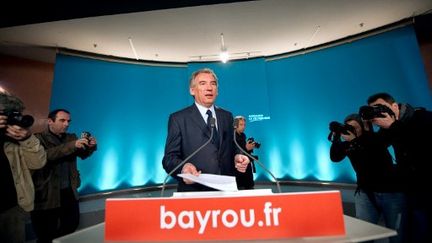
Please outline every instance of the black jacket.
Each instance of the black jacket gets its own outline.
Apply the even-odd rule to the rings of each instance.
[[[402,104],[400,107],[400,112],[399,120],[397,120],[387,129],[380,129],[379,134],[383,136],[387,143],[394,147],[397,163],[409,190],[429,191],[430,189],[431,181],[429,177],[432,169],[432,159],[431,155],[432,145],[432,112],[424,109],[415,109],[407,104]]]
[[[387,146],[381,138],[376,133],[370,132],[365,132],[365,133],[349,142],[337,140],[332,143],[330,151],[330,157],[333,162],[341,162],[347,155],[357,175],[357,184],[360,189],[371,192],[394,192],[402,190],[400,178],[396,167],[393,163],[392,157],[387,149]]]
[[[180,163],[208,140],[210,136],[210,132],[197,107],[194,104],[186,108],[170,115],[168,125],[168,131],[165,148],[165,154],[162,161],[163,167],[168,174]],[[235,170],[234,166],[235,146],[233,139],[233,118],[231,113],[218,107],[215,107],[219,140],[219,147],[214,144],[210,143],[188,161],[196,166],[197,170],[201,170],[203,173],[207,173],[233,176]],[[178,180],[178,191],[195,191],[212,190],[197,183],[189,185],[185,184],[182,179],[177,176],[181,172],[182,166],[171,175]]]
[[[236,177],[236,182],[239,189],[251,189],[254,187],[254,183],[253,174],[255,171],[253,160],[251,160],[251,164],[250,162],[247,167],[246,172],[242,173],[243,172],[236,171],[235,175]],[[247,141],[245,132],[240,134],[236,133],[236,140],[239,146],[248,153],[251,154],[253,153],[253,150],[247,150],[246,145]]]

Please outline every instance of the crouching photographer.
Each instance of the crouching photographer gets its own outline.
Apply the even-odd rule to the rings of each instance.
[[[377,224],[381,216],[384,215],[385,226],[398,231],[398,236],[390,237],[390,242],[400,242],[400,218],[405,205],[404,195],[401,188],[401,182],[396,171],[393,164],[392,157],[388,151],[385,143],[373,131],[370,122],[364,122],[358,114],[351,114],[344,119],[344,124],[336,122],[331,122],[329,127],[330,131],[329,139],[332,143],[330,151],[330,157],[333,162],[339,162],[348,157],[356,174],[357,182],[357,188],[354,196],[355,200],[355,205],[356,217],[371,223]]]
[[[20,113],[24,110],[24,104],[18,97],[4,92],[0,92],[0,142],[1,146],[0,155],[0,195],[2,195],[2,200],[0,200],[0,242],[25,242],[25,212],[33,211],[34,203],[34,187],[30,170],[38,169],[44,166],[46,162],[46,154],[38,139],[30,132],[29,128],[33,123],[33,117],[28,115],[24,116]]]
[[[35,208],[31,215],[33,227],[39,242],[50,242],[55,238],[74,232],[78,225],[80,216],[77,190],[81,182],[80,175],[77,166],[77,157],[85,159],[93,154],[97,147],[96,139],[89,133],[84,131],[80,138],[74,133],[67,133],[71,120],[71,116],[70,112],[64,109],[57,109],[50,112],[48,116],[48,125],[45,131],[36,134],[47,151],[47,164],[44,168],[37,170],[33,173],[33,178],[36,189]]]

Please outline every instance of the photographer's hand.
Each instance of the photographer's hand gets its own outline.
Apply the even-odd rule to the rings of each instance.
[[[7,116],[1,115],[0,116],[0,129],[3,128],[5,128],[7,123]]]
[[[246,144],[246,150],[249,151],[253,150],[254,149],[256,144],[255,143],[255,142],[248,141]]]
[[[377,125],[382,128],[386,129],[390,127],[396,119],[394,116],[391,116],[387,113],[380,113],[382,114],[386,117],[380,118],[376,118],[372,119],[372,123],[376,124]]]
[[[88,139],[84,138],[79,138],[81,139],[77,139],[75,143],[75,147],[81,149],[85,149],[87,145],[88,146],[89,146],[89,142]]]
[[[6,135],[18,141],[21,141],[26,139],[31,136],[31,134],[29,130],[16,125],[7,125],[6,131]]]
[[[341,136],[344,140],[349,142],[350,141],[351,141],[356,138],[355,134],[350,131],[348,131],[349,134],[348,135],[344,134],[341,134]]]
[[[97,144],[96,138],[94,137],[90,137],[88,141],[88,145],[90,148],[94,148]]]

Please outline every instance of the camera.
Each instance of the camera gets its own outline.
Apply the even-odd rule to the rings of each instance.
[[[255,141],[253,137],[249,137],[251,138],[248,138],[247,142],[250,143],[254,143],[255,144],[255,148],[259,149],[261,145],[261,144],[256,141]]]
[[[81,133],[81,137],[82,139],[86,139],[88,143],[89,142],[90,142],[91,137],[91,133],[86,131],[84,131]],[[84,148],[82,149],[86,149],[85,150],[89,148],[88,145],[84,145]]]
[[[386,116],[385,115],[381,113],[387,113],[391,116],[395,116],[394,112],[387,106],[380,104],[376,104],[378,105],[370,106],[364,106],[360,107],[359,112],[360,115],[362,119],[366,120],[370,120],[376,118],[383,118]]]
[[[329,125],[329,127],[330,131],[335,133],[336,134],[340,135],[341,134],[349,135],[349,131],[350,132],[354,134],[355,134],[355,129],[353,126],[346,124],[342,124],[338,122],[334,121],[332,121]]]
[[[84,139],[90,140],[91,136],[91,133],[86,131],[85,131],[81,133],[81,138],[86,138]]]
[[[19,126],[23,128],[27,128],[33,125],[34,121],[34,118],[30,115],[22,115],[22,113],[18,111],[12,110],[6,110],[2,112],[0,112],[0,116],[1,115],[7,116],[7,124],[10,125],[15,125]]]

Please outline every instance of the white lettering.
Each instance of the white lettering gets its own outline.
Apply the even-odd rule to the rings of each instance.
[[[160,210],[160,229],[173,229],[178,224],[179,227],[183,229],[196,229],[195,221],[199,225],[198,234],[204,234],[210,221],[212,228],[217,228],[220,221],[223,226],[227,228],[231,228],[236,227],[239,223],[243,227],[253,227],[255,224],[255,209],[240,209],[236,211],[232,209],[227,209],[223,211],[219,210],[206,210],[205,212],[197,211],[190,211],[184,210],[179,212],[178,215],[172,211],[166,209],[165,205],[161,205]],[[282,211],[282,208],[272,208],[272,202],[265,202],[263,210],[264,215],[264,219],[258,219],[258,224],[261,228],[264,225],[268,227],[279,225],[279,216]]]
[[[264,206],[265,221],[265,225],[268,226],[272,225],[271,224],[271,220],[270,215],[272,211],[271,206],[272,205],[271,202],[266,202]]]
[[[218,224],[217,222],[218,220],[218,216],[220,215],[221,211],[219,210],[212,210],[212,226],[213,228],[217,228]]]
[[[229,209],[225,211],[224,212],[222,215],[222,222],[226,227],[231,228],[235,226],[238,222],[238,216],[236,212],[233,210]],[[230,222],[229,223],[227,218],[230,216],[232,217],[232,221]]]
[[[246,220],[246,216],[245,209],[241,209],[240,212],[240,220],[242,225],[246,227],[252,227],[254,224],[255,220],[255,216],[254,211],[253,209],[249,209],[249,221]]]
[[[274,224],[272,225],[277,226],[279,225],[279,213],[283,210],[280,208],[274,208],[273,211],[273,220]]]
[[[194,228],[194,212],[192,211],[183,211],[179,214],[178,221],[180,227],[185,229],[190,228]],[[188,222],[185,222],[186,221]]]
[[[207,210],[205,214],[205,215],[204,219],[203,216],[202,216],[200,211],[198,211],[197,210],[196,215],[200,224],[199,234],[203,234],[205,229],[207,225],[207,223],[211,213],[210,210]]]
[[[163,229],[171,229],[175,226],[176,222],[176,215],[171,211],[169,211],[165,212],[165,207],[163,204],[160,208],[160,228]],[[170,220],[170,221],[169,225],[166,221],[167,216]]]

